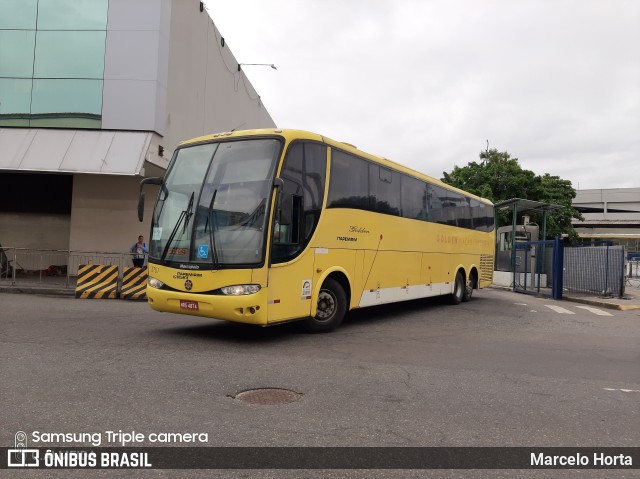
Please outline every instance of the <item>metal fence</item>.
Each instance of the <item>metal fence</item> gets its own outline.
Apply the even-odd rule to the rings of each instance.
[[[603,296],[612,296],[623,297],[625,289],[625,255],[624,246],[616,246],[604,245],[602,246],[589,246],[565,248],[564,253],[564,271],[563,280],[564,290],[581,293],[593,293]]]
[[[633,259],[628,261],[627,268],[627,274],[628,278],[640,278],[640,259]]]
[[[30,284],[36,284],[44,286],[53,286],[74,289],[76,284],[77,271],[79,266],[85,264],[118,265],[121,272],[124,266],[132,266],[132,253],[97,252],[61,250],[34,249],[10,247],[0,247],[0,284],[16,286]]]
[[[625,246],[613,246],[609,243],[598,245],[582,245],[575,247],[564,247],[559,238],[554,241],[526,242],[516,242],[512,257],[513,290],[522,293],[546,296],[561,300],[563,291],[576,293],[593,294],[609,297],[624,297],[625,287],[636,286],[633,275],[640,275],[637,260],[625,262]],[[640,289],[640,279],[637,285]]]
[[[640,290],[640,256],[633,256],[629,255],[627,264],[626,269],[626,277],[625,286],[628,292],[628,288],[635,288]]]

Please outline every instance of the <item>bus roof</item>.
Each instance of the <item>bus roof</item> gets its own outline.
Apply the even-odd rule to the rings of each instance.
[[[267,136],[275,135],[284,137],[287,140],[302,139],[318,141],[322,142],[330,146],[375,162],[387,167],[430,182],[449,190],[460,193],[488,204],[492,204],[490,200],[481,197],[447,184],[436,178],[403,165],[383,157],[371,154],[358,149],[357,147],[349,143],[334,140],[325,136],[304,130],[271,128],[267,129],[241,130],[230,132],[224,132],[207,135],[181,142],[179,146],[185,146],[193,143],[197,143],[213,141],[221,139],[246,137],[255,136]]]

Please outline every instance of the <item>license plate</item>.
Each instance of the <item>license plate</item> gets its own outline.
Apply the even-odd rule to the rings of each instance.
[[[199,309],[198,306],[198,302],[194,301],[186,300],[180,300],[180,308],[193,311],[197,311]]]

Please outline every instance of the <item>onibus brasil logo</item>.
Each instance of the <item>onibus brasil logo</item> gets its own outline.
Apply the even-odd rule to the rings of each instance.
[[[7,467],[39,467],[39,449],[27,449],[27,434],[23,431],[18,431],[15,435],[14,449],[8,449]]]

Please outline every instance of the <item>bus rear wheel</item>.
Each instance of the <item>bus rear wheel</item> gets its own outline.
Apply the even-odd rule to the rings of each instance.
[[[476,279],[473,273],[471,273],[466,285],[462,299],[463,303],[468,301],[472,298],[473,292],[473,291],[476,287]]]
[[[465,294],[465,283],[463,273],[459,270],[456,275],[453,292],[450,296],[450,300],[451,304],[456,305],[461,303]]]
[[[331,278],[327,278],[321,288],[318,297],[317,314],[313,317],[306,318],[304,323],[308,332],[316,333],[317,332],[328,332],[338,327],[341,323],[346,313],[347,307],[347,298],[343,288],[338,282]]]

